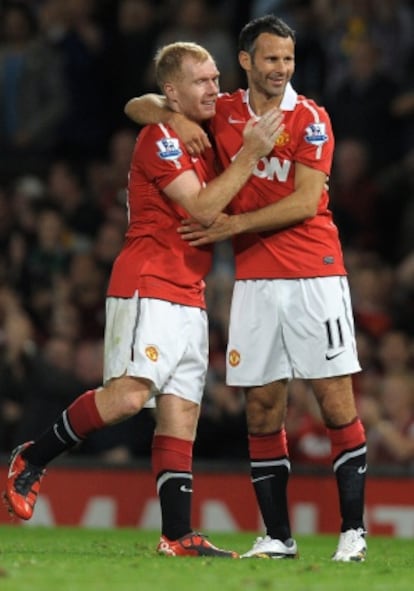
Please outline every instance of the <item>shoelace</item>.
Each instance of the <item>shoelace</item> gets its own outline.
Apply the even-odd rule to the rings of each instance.
[[[353,544],[356,541],[366,533],[362,528],[355,530],[350,530],[346,532],[342,535],[340,546],[341,551],[345,551],[349,552],[354,550]]]
[[[42,468],[28,464],[23,471],[16,479],[15,484],[15,488],[18,493],[25,495],[29,492],[34,484],[39,481],[44,473],[44,468]]]
[[[255,549],[259,548],[268,542],[268,537],[257,537],[255,541],[254,546]]]

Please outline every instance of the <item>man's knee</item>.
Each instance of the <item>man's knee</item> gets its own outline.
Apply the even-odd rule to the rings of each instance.
[[[196,432],[200,410],[199,404],[176,396],[168,395],[158,395],[157,400],[156,434],[161,435],[166,435],[190,440],[194,440]]]
[[[353,390],[352,381],[351,376],[341,376],[313,381],[313,387],[325,424],[329,427],[335,427],[345,425],[349,423],[355,419],[357,412]]]
[[[281,429],[284,423],[286,412],[286,404],[287,400],[286,385],[281,382],[249,389],[246,393],[246,416],[249,433],[254,434],[267,434]]]
[[[107,424],[121,421],[137,414],[143,407],[147,401],[151,390],[151,383],[147,380],[142,380],[125,376],[124,377],[116,378],[107,383],[104,387],[98,390],[96,394],[96,401],[99,412]]]

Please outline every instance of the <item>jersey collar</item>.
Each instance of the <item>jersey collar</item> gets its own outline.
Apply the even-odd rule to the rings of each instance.
[[[280,108],[283,111],[293,111],[297,102],[297,98],[298,94],[293,88],[290,82],[289,82],[286,87],[281,103]],[[243,101],[246,105],[250,115],[256,118],[258,117],[253,111],[250,106],[249,101],[249,89],[246,89],[244,93]]]
[[[289,82],[286,87],[284,95],[281,102],[280,109],[286,111],[293,111],[297,102],[297,98],[298,94],[293,88],[290,82]]]

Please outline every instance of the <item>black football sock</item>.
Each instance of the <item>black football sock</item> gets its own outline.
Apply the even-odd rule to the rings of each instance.
[[[333,468],[336,478],[338,491],[340,510],[342,520],[341,527],[342,532],[352,529],[364,528],[363,518],[365,485],[367,465],[365,432],[361,420],[357,417],[348,424],[335,428],[328,428],[328,433],[331,441]]]
[[[49,428],[31,445],[23,452],[22,456],[35,466],[44,466],[65,451],[70,449],[81,442],[87,435],[103,427],[104,423],[97,408],[95,400],[96,390],[89,390],[78,397],[61,415],[53,425]]]
[[[46,466],[52,460],[64,452],[72,448],[82,440],[77,437],[71,428],[68,421],[66,411],[64,411],[57,421],[38,438],[35,443],[27,448],[22,455],[27,461],[36,466]]]
[[[337,482],[342,520],[341,529],[342,532],[352,529],[364,528],[363,514],[364,504],[364,497],[366,473],[366,455],[362,454],[356,458],[352,458],[338,468],[335,473]]]
[[[287,436],[284,428],[279,431],[268,434],[249,434],[249,449],[251,469],[251,478],[264,523],[266,528],[266,533],[272,538],[284,541],[291,537],[291,531],[289,517],[287,495],[287,486],[290,470],[290,462],[288,457]]]
[[[171,540],[175,540],[191,532],[190,516],[191,512],[192,490],[192,474],[167,472],[160,475],[157,479],[157,485],[161,508],[162,518],[162,534]]]
[[[152,450],[152,466],[160,502],[162,521],[162,533],[170,540],[176,540],[191,532],[192,474],[192,458],[193,442],[174,437],[155,434],[153,439]]]
[[[260,466],[260,462],[254,461],[255,466],[251,468],[251,477],[255,492],[266,528],[266,533],[272,538],[284,541],[291,537],[291,532],[289,520],[287,501],[287,485],[289,474],[289,469],[284,465],[277,465],[278,460],[274,460],[274,465],[269,466],[269,461],[264,462]]]

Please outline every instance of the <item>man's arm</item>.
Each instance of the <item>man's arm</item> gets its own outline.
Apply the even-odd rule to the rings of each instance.
[[[129,100],[124,107],[124,111],[127,116],[138,124],[142,125],[164,123],[169,123],[169,119],[175,113],[168,108],[166,100],[164,96],[153,93],[148,93],[139,97],[135,97]]]
[[[133,121],[140,125],[164,123],[170,125],[178,135],[190,154],[198,155],[204,151],[204,149],[211,146],[208,136],[202,127],[196,123],[190,120],[182,114],[174,111],[169,108],[164,96],[153,93],[150,93],[134,98],[128,101],[124,108],[125,114]]]
[[[227,239],[234,235],[242,233],[270,231],[277,231],[302,222],[316,215],[319,201],[323,191],[327,176],[322,172],[296,162],[295,185],[295,191],[279,201],[253,211],[234,215],[220,215],[209,228],[201,228],[195,224],[187,223],[179,230],[185,240],[189,241],[191,245],[198,246]]]
[[[243,146],[230,166],[220,175],[208,183],[205,187],[201,187],[199,179],[193,170],[185,171],[163,189],[166,195],[186,209],[190,216],[204,226],[209,226],[247,181],[260,158],[268,154],[273,148],[277,138],[283,129],[282,121],[283,116],[278,109],[273,109],[267,113],[257,122],[250,120],[247,124],[243,133]]]

